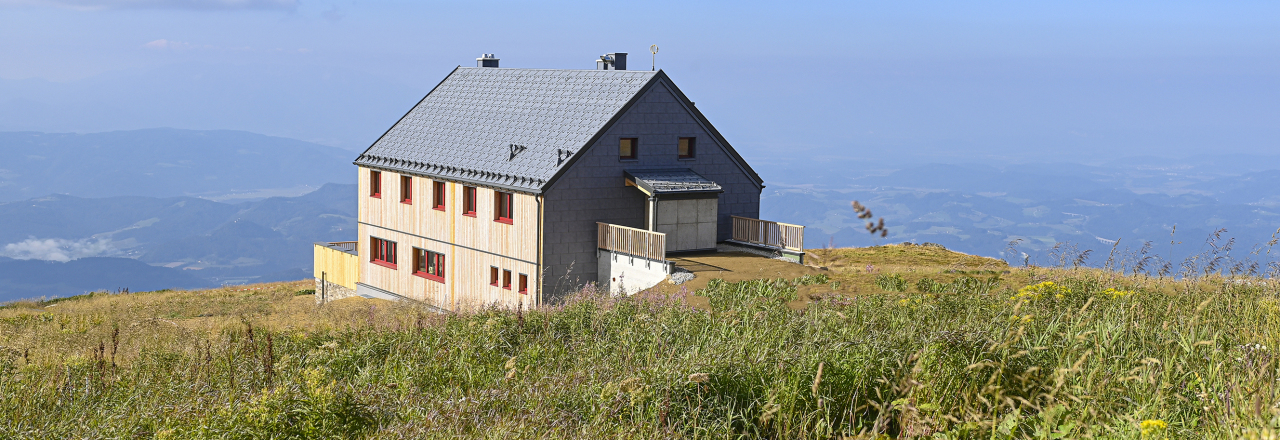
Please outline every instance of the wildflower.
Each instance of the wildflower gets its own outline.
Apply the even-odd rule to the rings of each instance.
[[[1128,296],[1133,294],[1133,291],[1125,290],[1120,290],[1113,288],[1109,288],[1101,292],[1104,294],[1112,298],[1120,298]]]
[[[1139,428],[1140,426],[1142,437],[1146,438],[1150,436],[1155,436],[1163,433],[1167,428],[1167,423],[1158,419],[1149,419],[1141,422]]]
[[[1055,298],[1062,298],[1064,292],[1070,292],[1050,281],[1046,281],[1033,285],[1029,285],[1019,289],[1013,298],[1017,299],[1036,300],[1041,298],[1047,294],[1053,294]]]
[[[695,373],[689,375],[688,378],[689,381],[695,383],[705,383],[709,381],[709,373]]]
[[[1010,315],[1010,323],[1029,323],[1033,321],[1033,315],[1029,314],[1024,316],[1014,315]]]

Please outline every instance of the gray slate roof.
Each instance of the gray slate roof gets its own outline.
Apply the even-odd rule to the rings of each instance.
[[[639,170],[625,170],[625,177],[650,193],[655,195],[681,193],[723,192],[722,187],[716,183],[707,179],[690,169]]]
[[[482,68],[458,67],[354,162],[358,165],[391,169],[538,193],[616,115],[660,72],[643,71]]]

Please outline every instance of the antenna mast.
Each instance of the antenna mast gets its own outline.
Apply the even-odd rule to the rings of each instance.
[[[651,45],[650,50],[652,55],[651,60],[651,71],[656,71],[656,55],[659,49],[657,45]]]

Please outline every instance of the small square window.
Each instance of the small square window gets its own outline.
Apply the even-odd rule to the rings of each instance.
[[[474,217],[476,216],[476,209],[477,205],[476,201],[477,189],[474,187],[464,187],[463,192],[463,215]]]
[[[493,286],[499,286],[499,268],[491,266],[490,275],[490,284]]]
[[[629,160],[637,159],[638,155],[638,138],[620,138],[619,151],[620,159]]]
[[[519,274],[518,293],[528,295],[528,276],[525,274]]]
[[[401,186],[400,191],[400,202],[406,204],[412,204],[412,178],[409,176],[401,176],[400,181]]]
[[[370,171],[370,179],[369,183],[370,187],[370,197],[377,198],[381,198],[381,175],[380,171]]]
[[[678,158],[683,159],[690,159],[695,158],[696,152],[696,138],[692,137],[681,137],[678,141]]]
[[[437,181],[433,184],[434,209],[442,211],[446,210],[446,203],[445,182]]]
[[[502,289],[510,290],[512,286],[512,271],[508,270],[503,270],[502,283]]]

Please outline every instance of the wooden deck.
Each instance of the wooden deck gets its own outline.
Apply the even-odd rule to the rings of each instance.
[[[686,254],[669,257],[677,267],[691,271],[696,277],[692,280],[673,287],[669,282],[662,283],[665,290],[677,289],[683,287],[691,291],[704,288],[711,279],[719,278],[729,282],[734,282],[764,278],[794,278],[805,275],[823,272],[817,268],[741,252],[706,252],[708,253]]]

